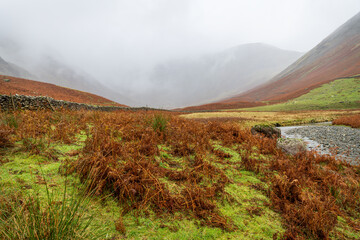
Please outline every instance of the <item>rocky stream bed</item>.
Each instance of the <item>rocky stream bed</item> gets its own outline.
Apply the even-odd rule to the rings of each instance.
[[[307,145],[308,150],[316,150],[322,154],[329,154],[334,155],[339,158],[343,158],[344,159],[351,164],[360,164],[360,129],[356,129],[348,127],[342,126],[336,126],[330,125],[330,123],[325,124],[317,125],[300,126],[286,127],[280,127],[281,132],[283,137],[288,138],[299,138],[304,140]]]

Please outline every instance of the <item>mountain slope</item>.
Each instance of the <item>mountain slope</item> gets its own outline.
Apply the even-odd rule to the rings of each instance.
[[[37,60],[25,65],[34,76],[30,78],[43,82],[50,83],[60,86],[67,87],[99,95],[104,96],[114,101],[123,103],[125,102],[131,105],[132,101],[124,97],[120,94],[108,88],[101,83],[96,79],[84,72],[78,70],[50,56],[40,56]]]
[[[0,75],[0,94],[7,94],[5,95],[16,94],[34,96],[46,96],[51,97],[57,100],[62,100],[80,103],[93,104],[91,105],[114,106],[126,106],[114,102],[105,98],[93,94],[72,89],[63,87],[57,86],[53,84],[46,83],[30,80],[8,76]]]
[[[181,59],[169,61],[159,65],[154,70],[150,78],[154,84],[159,87],[154,95],[153,91],[149,97],[156,97],[159,104],[166,102],[172,107],[187,106],[191,104],[198,104],[221,99],[231,96],[240,91],[245,91],[268,80],[301,56],[301,53],[297,52],[283,50],[272,46],[260,43],[254,43],[237,46],[219,53],[202,56],[189,59]]]
[[[268,105],[259,107],[249,108],[251,106],[247,106],[246,110],[253,111],[263,111],[267,112],[272,111],[298,111],[315,110],[358,109],[360,108],[360,75],[357,76],[342,78],[332,81],[310,91],[308,93],[304,94],[299,97],[281,103]]]
[[[10,63],[6,61],[2,58],[0,56],[0,74],[13,76],[24,77],[32,77],[32,76],[29,72],[22,68],[12,63]]]
[[[60,60],[59,54],[54,53],[51,49],[43,49],[39,50],[35,47],[33,48],[26,44],[21,44],[16,40],[8,38],[5,36],[0,36],[0,56],[16,64],[6,63],[0,60],[0,74],[22,78],[31,79],[47,83],[51,83],[59,86],[66,87],[99,95],[104,96],[114,101],[133,105],[133,101],[125,97],[115,89],[110,89],[95,78],[71,65],[67,64],[64,60]]]
[[[326,38],[314,48],[282,72],[265,84],[247,92],[225,100],[220,103],[233,104],[237,102],[250,101],[248,102],[261,101],[283,101],[297,97],[323,84],[338,78],[352,76],[360,73],[360,12]]]

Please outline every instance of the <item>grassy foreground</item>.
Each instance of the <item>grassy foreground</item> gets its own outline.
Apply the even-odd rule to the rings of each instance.
[[[169,113],[145,112],[116,112],[110,113],[88,112],[35,112],[25,111],[1,115],[0,134],[0,239],[10,239],[15,233],[18,239],[234,239],[359,239],[360,169],[335,160],[329,157],[320,157],[309,153],[288,157],[276,148],[276,140],[252,135],[249,130],[235,122],[201,121],[188,120]],[[58,224],[56,228],[45,228],[52,221]],[[23,215],[27,221],[21,221]]]

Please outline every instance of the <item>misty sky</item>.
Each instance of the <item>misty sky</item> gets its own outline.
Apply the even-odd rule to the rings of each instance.
[[[37,0],[0,0],[0,34],[10,39],[16,39],[24,49],[35,54],[52,53],[67,63],[89,73],[109,86],[121,87],[123,92],[132,91],[134,95],[148,89],[151,84],[146,79],[146,72],[156,64],[169,59],[180,58],[220,51],[241,44],[253,42],[262,42],[285,49],[305,52],[309,50],[360,10],[360,0],[185,0]],[[139,89],[137,93],[134,89]]]

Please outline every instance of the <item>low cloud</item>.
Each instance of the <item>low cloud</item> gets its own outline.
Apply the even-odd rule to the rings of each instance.
[[[256,42],[267,43],[285,49],[305,52],[313,47],[348,19],[355,15],[360,7],[359,0],[313,0],[294,1],[278,0],[270,1],[262,0],[246,1],[228,0],[224,1],[214,0],[136,0],[132,1],[122,0],[79,0],[75,1],[69,0],[2,0],[0,4],[0,55],[18,63],[35,60],[44,55],[50,55],[77,69],[86,72],[107,86],[134,99],[140,99],[139,105],[159,106],[156,95],[153,102],[150,94],[165,94],[171,96],[173,92],[179,91],[178,84],[167,83],[159,87],[158,82],[151,79],[154,68],[160,64],[179,59],[200,57],[204,55],[216,53],[241,44]],[[181,105],[178,100],[174,101],[171,106]],[[150,96],[141,100],[142,93]]]

